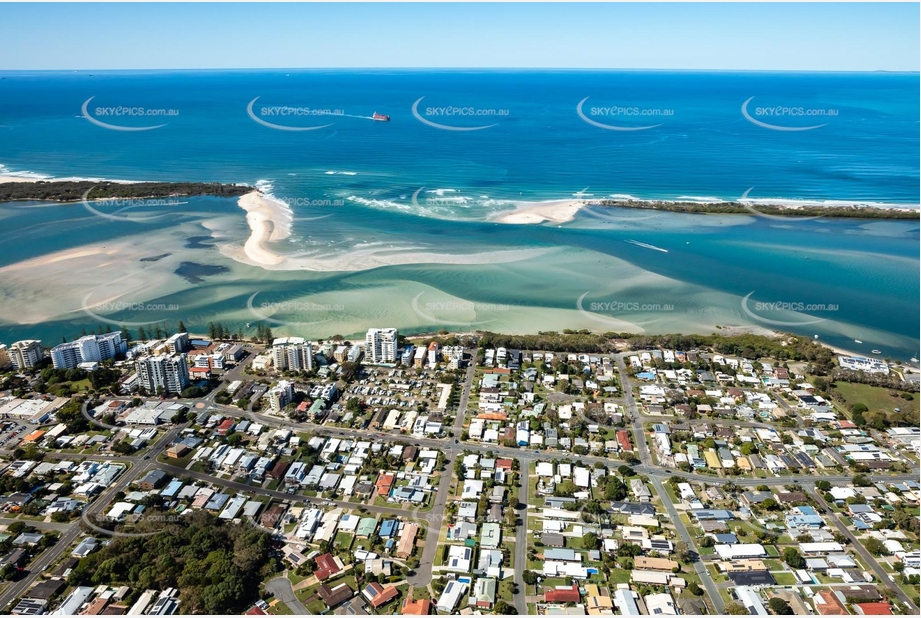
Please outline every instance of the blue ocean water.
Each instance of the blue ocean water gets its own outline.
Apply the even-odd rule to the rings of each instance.
[[[454,186],[500,198],[567,196],[588,186],[595,195],[628,194],[644,198],[711,197],[736,198],[754,186],[750,197],[919,203],[919,125],[918,76],[914,74],[838,74],[651,72],[336,72],[332,71],[240,72],[198,72],[0,73],[0,164],[51,174],[124,178],[253,181],[268,177],[285,179],[285,190],[305,190],[285,174],[316,170],[352,170],[372,177],[352,180],[351,188],[387,189]],[[340,110],[351,115],[390,114],[390,124],[347,116],[262,116],[266,120],[294,128],[332,123],[327,129],[304,132],[272,130],[248,118],[245,107],[256,97],[255,110],[269,105],[314,110]],[[179,111],[177,116],[151,119],[124,116],[100,118],[122,126],[167,125],[159,129],[141,132],[106,131],[81,118],[81,105],[92,96],[89,108],[122,106]],[[742,103],[753,97],[748,109],[755,119],[786,127],[825,126],[808,131],[774,131],[751,123],[741,115]],[[419,112],[427,120],[455,127],[496,126],[467,132],[439,130],[416,120],[411,107],[420,97]],[[576,106],[588,96],[582,110],[589,119],[614,126],[660,126],[643,131],[616,131],[595,127],[579,117]],[[810,110],[832,110],[836,116],[802,116]],[[755,115],[758,108],[778,108],[778,116]],[[469,116],[492,111],[507,111],[507,115]],[[434,108],[458,108],[437,116]],[[656,111],[672,115],[635,116]],[[339,177],[328,188],[342,187]]]
[[[290,71],[0,73],[0,173],[26,171],[58,177],[236,182],[261,185],[291,204],[295,218],[292,250],[343,252],[360,242],[401,242],[459,252],[544,248],[619,259],[662,277],[738,298],[836,304],[835,329],[822,339],[851,349],[875,348],[902,358],[918,355],[918,221],[869,224],[859,220],[778,221],[759,217],[726,218],[725,225],[707,216],[667,215],[624,226],[581,214],[572,224],[531,226],[496,225],[486,218],[520,201],[627,196],[649,199],[753,199],[878,203],[918,207],[919,199],[919,107],[917,74],[472,71]],[[285,281],[269,281],[255,268],[252,277],[267,291],[336,292],[388,282],[398,285],[421,284],[467,300],[571,310],[588,284],[575,276],[588,268],[555,266],[547,257],[543,278],[508,265],[399,264],[356,273],[290,273]],[[12,231],[0,232],[6,250],[0,266],[137,229],[86,215],[62,234],[48,234],[56,218],[74,214],[52,206],[41,213],[11,207],[8,220],[39,227],[28,244]],[[8,339],[35,331],[5,314],[0,336]],[[247,295],[243,289],[213,305],[215,315],[243,306]],[[773,326],[739,312],[739,322],[810,334],[821,326]],[[691,313],[706,313],[706,302],[690,293],[676,301]],[[103,108],[141,108],[166,112],[148,117]],[[211,198],[190,200],[190,209],[220,209]],[[374,326],[373,314],[342,328]],[[161,127],[143,131],[107,130],[98,121],[122,128]],[[389,123],[370,120],[373,112],[389,115]],[[640,248],[635,242],[668,249],[668,253]],[[82,323],[76,317],[63,322],[71,329]]]

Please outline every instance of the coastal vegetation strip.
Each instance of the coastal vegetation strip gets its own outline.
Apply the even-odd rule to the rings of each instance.
[[[78,202],[84,199],[129,199],[204,196],[237,197],[253,191],[252,187],[233,184],[181,182],[148,182],[128,183],[104,181],[41,181],[37,182],[20,182],[0,183],[0,202],[35,200],[62,202]]]
[[[807,205],[803,204],[750,204],[739,202],[687,202],[632,200],[601,200],[600,205],[604,207],[614,207],[700,214],[756,214],[777,216],[798,217],[858,218],[873,219],[919,219],[919,208],[903,207],[863,206],[852,204]]]

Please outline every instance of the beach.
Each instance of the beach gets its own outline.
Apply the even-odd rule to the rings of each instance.
[[[293,217],[291,211],[285,203],[266,196],[258,191],[252,191],[238,199],[238,205],[246,211],[246,219],[250,229],[250,234],[244,245],[243,250],[248,262],[257,266],[270,267],[279,265],[284,261],[283,257],[266,247],[265,243],[278,241],[286,239],[290,236]]]
[[[546,222],[555,223],[565,223],[573,220],[578,212],[588,204],[585,200],[557,200],[526,203],[513,210],[498,213],[492,216],[488,220],[500,223],[511,224],[538,224]]]
[[[505,250],[464,254],[435,252],[428,249],[426,245],[373,242],[356,243],[346,252],[304,251],[288,255],[275,252],[267,243],[287,240],[291,235],[293,214],[287,204],[257,190],[246,194],[237,200],[239,205],[246,213],[246,219],[250,232],[241,250],[232,243],[223,243],[220,247],[223,254],[239,262],[269,270],[324,272],[350,272],[367,270],[387,266],[430,263],[465,265],[512,262],[535,258],[547,253],[547,249],[538,248],[534,249]],[[218,238],[216,230],[211,231]]]

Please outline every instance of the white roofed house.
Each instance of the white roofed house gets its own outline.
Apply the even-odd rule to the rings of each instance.
[[[590,472],[588,468],[580,467],[575,467],[573,475],[573,481],[575,485],[581,488],[586,488],[590,487]]]
[[[641,479],[631,479],[630,484],[631,491],[637,500],[641,502],[650,502],[652,498],[652,495],[650,491],[643,482]]]

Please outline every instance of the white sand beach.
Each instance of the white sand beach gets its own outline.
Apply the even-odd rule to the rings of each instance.
[[[390,243],[364,243],[356,245],[348,252],[327,254],[319,252],[299,253],[288,255],[280,254],[268,247],[266,243],[284,240],[290,237],[293,215],[287,204],[255,190],[241,197],[238,203],[247,213],[246,220],[251,232],[242,249],[232,244],[221,244],[220,249],[224,255],[239,262],[271,270],[326,272],[349,272],[366,270],[386,266],[425,263],[448,264],[472,264],[505,263],[534,258],[546,253],[548,249],[511,250],[465,254],[451,254],[428,251],[425,247],[409,245],[395,246]],[[217,238],[223,236],[217,229],[212,229],[212,235]]]
[[[237,203],[247,212],[246,219],[251,231],[250,235],[245,244],[243,249],[249,264],[266,267],[277,266],[284,262],[284,258],[265,246],[265,242],[284,240],[290,236],[293,217],[290,209],[285,203],[267,196],[258,191],[253,191],[242,196]]]
[[[568,200],[559,200],[525,203],[513,210],[498,213],[491,216],[488,220],[500,223],[513,224],[537,224],[545,222],[558,223],[563,223],[573,220],[577,213],[589,203],[583,200]]]

